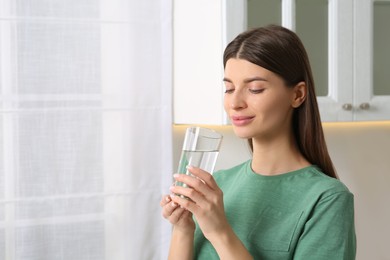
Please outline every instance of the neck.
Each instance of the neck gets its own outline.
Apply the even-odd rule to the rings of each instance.
[[[264,175],[276,175],[285,173],[303,168],[310,165],[310,164],[303,156],[300,152],[292,135],[285,135],[285,136],[272,139],[268,138],[253,138],[253,154],[252,167],[253,171],[259,174]]]

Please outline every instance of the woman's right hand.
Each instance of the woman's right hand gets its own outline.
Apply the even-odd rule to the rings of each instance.
[[[185,209],[181,207],[176,203],[172,201],[171,196],[176,196],[174,195],[164,195],[161,200],[160,203],[161,208],[162,206],[162,216],[166,219],[173,225],[175,230],[179,230],[183,232],[188,232],[193,233],[195,229],[195,225],[194,221],[192,217],[192,213]]]

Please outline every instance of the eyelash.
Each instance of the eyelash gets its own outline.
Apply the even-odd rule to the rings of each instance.
[[[253,94],[259,94],[263,92],[265,90],[263,89],[249,89],[249,91]]]
[[[263,92],[265,90],[263,89],[249,89],[249,92],[253,94],[259,94]],[[228,94],[230,94],[234,92],[234,89],[228,89],[223,93]]]

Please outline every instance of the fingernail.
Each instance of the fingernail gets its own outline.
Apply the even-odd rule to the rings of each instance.
[[[176,207],[178,205],[176,203],[172,201],[171,204],[172,207]]]
[[[186,167],[189,171],[190,170],[195,168],[191,165],[187,165]]]
[[[180,174],[175,173],[177,174],[173,174],[173,176],[175,179],[180,176],[178,175]]]
[[[168,196],[167,195],[165,199],[167,203],[168,202],[170,201],[170,197]]]

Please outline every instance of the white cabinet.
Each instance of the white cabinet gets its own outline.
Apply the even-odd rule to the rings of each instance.
[[[174,16],[173,61],[174,71],[173,76],[174,94],[173,98],[174,106],[174,123],[179,124],[223,124],[223,112],[222,101],[223,97],[222,86],[223,71],[222,62],[223,40],[221,0],[174,0]]]
[[[321,58],[313,57],[310,52],[315,54],[324,51],[309,50],[309,54],[315,71],[316,58],[318,64],[327,63],[327,69],[323,72],[314,73],[315,81],[325,79],[325,95],[318,96],[322,121],[390,120],[390,85],[385,77],[390,73],[390,35],[387,26],[390,22],[390,0],[381,1],[367,0],[282,0],[280,5],[272,5],[279,9],[280,15],[273,15],[273,19],[280,17],[280,24],[295,31],[300,34],[301,15],[312,11],[309,6],[318,5],[316,10],[323,8],[326,13],[325,46],[327,54]],[[263,0],[203,0],[174,0],[174,124],[226,124],[227,120],[223,110],[223,89],[222,80],[223,76],[222,57],[224,47],[233,37],[247,28],[247,13],[254,3],[258,4]],[[308,25],[306,34],[311,37],[311,30],[319,30]],[[270,1],[264,1],[262,13],[269,5]]]
[[[174,89],[173,93],[174,119],[174,124],[213,124],[217,125],[226,124],[227,121],[223,107],[223,62],[222,64],[223,53],[226,43],[239,33],[245,29],[242,25],[245,10],[241,1],[233,0],[173,0],[174,8],[173,69],[173,81]],[[236,10],[236,15],[230,17],[227,23],[227,10]]]
[[[389,31],[385,34],[377,35],[378,32],[374,33],[375,29],[380,32],[382,27],[387,31],[388,22],[390,22],[390,1],[356,0],[346,0],[342,1],[330,0],[328,8],[329,16],[329,57],[328,61],[329,75],[328,95],[319,97],[318,98],[321,114],[323,121],[354,121],[377,120],[390,120],[390,84],[374,76],[375,64],[385,66],[390,74],[390,65],[389,61],[382,58],[374,60],[374,53],[379,52],[383,55],[389,55],[390,51],[388,47],[384,48],[374,48],[374,40],[389,43]],[[376,19],[373,7],[382,9],[384,16],[388,17],[387,23],[383,20],[373,23]],[[376,6],[379,2],[381,6]],[[375,91],[378,86],[379,91]]]
[[[354,37],[353,41],[354,45],[354,53],[353,57],[354,61],[354,76],[353,80],[354,92],[352,103],[355,110],[353,120],[379,120],[390,119],[390,81],[387,79],[390,74],[390,32],[389,28],[390,20],[390,0],[383,1],[365,0],[354,0]]]

